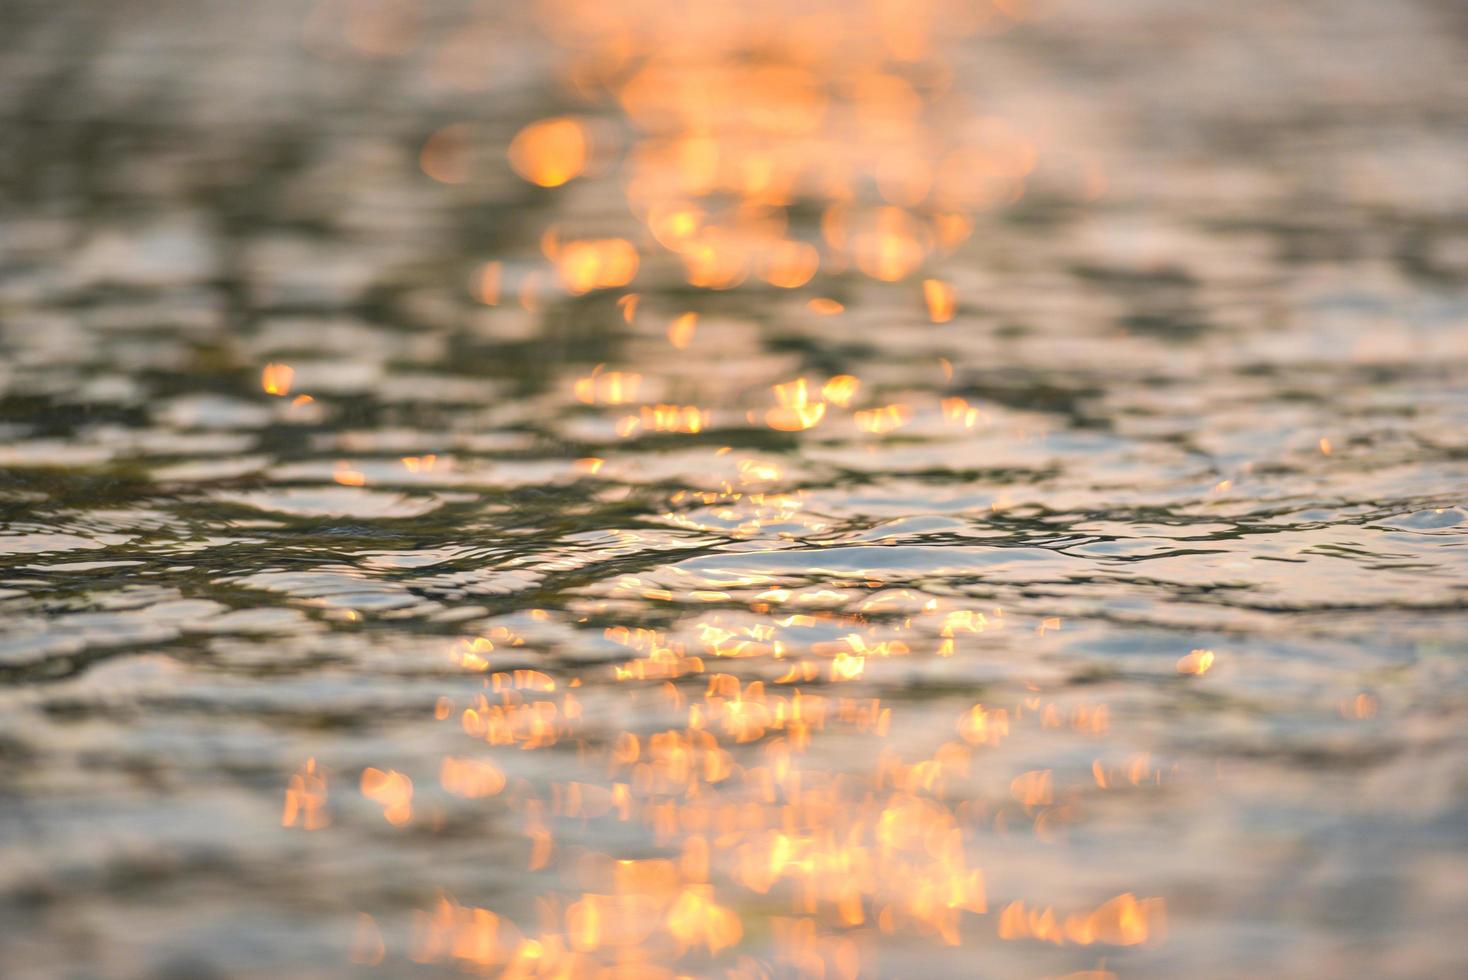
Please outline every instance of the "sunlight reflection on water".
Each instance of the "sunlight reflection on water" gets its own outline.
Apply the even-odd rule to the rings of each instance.
[[[163,0],[130,8],[16,6],[0,104],[31,139],[6,173],[0,264],[0,955],[17,976],[495,975],[576,977],[1453,975],[1468,964],[1443,934],[1468,913],[1463,658],[1468,232],[1462,128],[1402,119],[1463,119],[1465,22],[1431,0],[1179,8],[1159,1],[943,2],[417,4],[401,0],[264,3],[247,19]]]

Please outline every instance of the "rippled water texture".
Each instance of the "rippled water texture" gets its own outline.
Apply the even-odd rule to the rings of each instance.
[[[1468,17],[1452,0],[1179,3],[1162,0],[415,3],[404,0],[12,3],[0,19],[0,975],[25,978],[590,977],[1447,977],[1468,973],[1468,677],[1464,611],[1468,593]]]

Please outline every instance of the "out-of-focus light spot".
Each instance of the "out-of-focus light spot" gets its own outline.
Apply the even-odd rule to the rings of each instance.
[[[567,242],[556,250],[554,258],[558,277],[563,286],[572,293],[581,294],[596,289],[613,288],[627,284],[635,277],[639,264],[638,253],[630,241],[619,238]]]
[[[361,794],[383,806],[384,818],[395,826],[403,826],[411,822],[413,813],[412,805],[413,787],[408,777],[394,770],[384,771],[369,767],[363,771],[360,783]]]
[[[679,940],[688,946],[705,946],[712,955],[739,942],[743,934],[739,917],[734,911],[714,903],[712,886],[692,883],[684,888],[667,915],[668,930]]]
[[[711,413],[695,406],[682,406],[671,404],[659,404],[651,406],[643,406],[640,410],[638,421],[643,429],[650,431],[667,432],[698,433],[708,426]]]
[[[1051,804],[1053,801],[1052,774],[1050,770],[1033,770],[1016,777],[1011,783],[1011,792],[1015,799],[1028,807]]]
[[[830,680],[835,681],[847,681],[860,679],[864,673],[865,657],[842,653],[838,653],[831,663]]]
[[[629,324],[633,322],[639,301],[639,296],[635,293],[630,293],[620,297],[617,301],[617,305],[625,322]]]
[[[864,273],[878,280],[893,282],[903,279],[915,271],[925,258],[927,229],[908,212],[897,207],[883,207],[864,217],[852,237],[852,249],[858,265]]]
[[[342,486],[359,487],[364,486],[367,481],[366,475],[345,462],[339,462],[334,469],[332,476],[333,481]]]
[[[301,826],[304,830],[316,830],[329,826],[330,820],[326,810],[327,788],[325,777],[320,773],[314,757],[307,759],[299,771],[290,778],[286,793],[281,823],[283,827]]]
[[[1179,673],[1191,675],[1201,675],[1205,673],[1214,665],[1215,659],[1214,651],[1207,649],[1195,649],[1177,661],[1176,668]]]
[[[491,261],[484,264],[480,269],[475,279],[473,291],[477,299],[486,305],[497,305],[500,301],[502,277],[502,263],[498,261]]]
[[[963,426],[965,428],[973,428],[979,420],[980,416],[979,410],[971,406],[964,398],[956,396],[942,399],[939,404],[945,421]]]
[[[849,375],[838,375],[829,379],[822,388],[821,392],[822,396],[826,401],[844,408],[849,406],[860,386],[859,378]]]
[[[766,253],[762,275],[766,281],[777,287],[791,289],[804,285],[812,279],[820,267],[820,255],[813,246],[805,242],[793,241],[780,241],[771,246]]]
[[[765,415],[766,424],[770,427],[782,431],[800,431],[811,428],[820,422],[826,412],[826,404],[822,401],[812,401],[809,396],[807,380],[803,377],[794,381],[774,386],[774,392],[780,405],[767,411]]]
[[[515,136],[509,147],[509,159],[512,167],[523,178],[542,187],[557,187],[580,175],[585,169],[588,158],[588,139],[585,127],[579,120],[569,117],[559,117],[542,120],[528,125]]]
[[[934,216],[932,220],[937,241],[944,250],[951,250],[968,238],[972,234],[973,224],[968,217],[960,213],[941,213]]]
[[[642,379],[641,374],[615,371],[604,371],[599,364],[590,375],[576,380],[573,386],[574,397],[584,404],[596,404],[619,405],[635,401]]]
[[[864,431],[876,434],[883,434],[896,430],[909,422],[914,417],[910,407],[902,404],[892,404],[880,408],[855,412],[853,418],[858,427]]]
[[[686,349],[691,345],[697,328],[698,316],[697,312],[685,312],[673,320],[668,329],[667,335],[670,343],[677,349],[682,350]]]
[[[1161,898],[1138,899],[1129,892],[1108,901],[1089,914],[1077,914],[1058,919],[1053,909],[1026,908],[1023,902],[1012,902],[1001,911],[998,926],[999,937],[1008,940],[1030,939],[1061,945],[1091,945],[1097,943],[1120,946],[1129,946],[1162,941],[1166,927],[1165,906]]]
[[[1009,715],[1006,709],[986,709],[981,705],[976,705],[961,716],[957,726],[960,736],[970,744],[996,746],[1008,735],[1010,730]]]
[[[288,395],[291,387],[295,372],[291,366],[281,363],[268,363],[263,370],[261,384],[264,391],[269,394],[281,397]]]
[[[487,761],[465,758],[446,757],[441,761],[440,782],[446,792],[465,798],[479,798],[498,794],[506,787],[506,778],[501,770]]]
[[[950,321],[953,317],[956,305],[954,288],[949,284],[939,279],[925,279],[923,283],[923,292],[930,319],[935,323],[944,323]]]

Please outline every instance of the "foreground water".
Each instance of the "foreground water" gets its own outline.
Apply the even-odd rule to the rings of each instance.
[[[630,976],[1450,976],[1468,967],[1468,670],[1464,650],[1468,568],[1468,183],[1466,23],[1453,3],[1085,3],[965,5],[541,5],[286,3],[11,5],[0,60],[5,143],[0,261],[0,974],[19,977]]]

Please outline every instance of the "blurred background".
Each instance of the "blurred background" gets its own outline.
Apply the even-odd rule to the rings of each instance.
[[[1178,3],[1159,0],[533,0],[334,0],[5,2],[0,23],[0,975],[25,978],[606,977],[1446,977],[1468,969],[1455,929],[1468,915],[1468,537],[1468,72],[1468,8],[1451,0]]]

